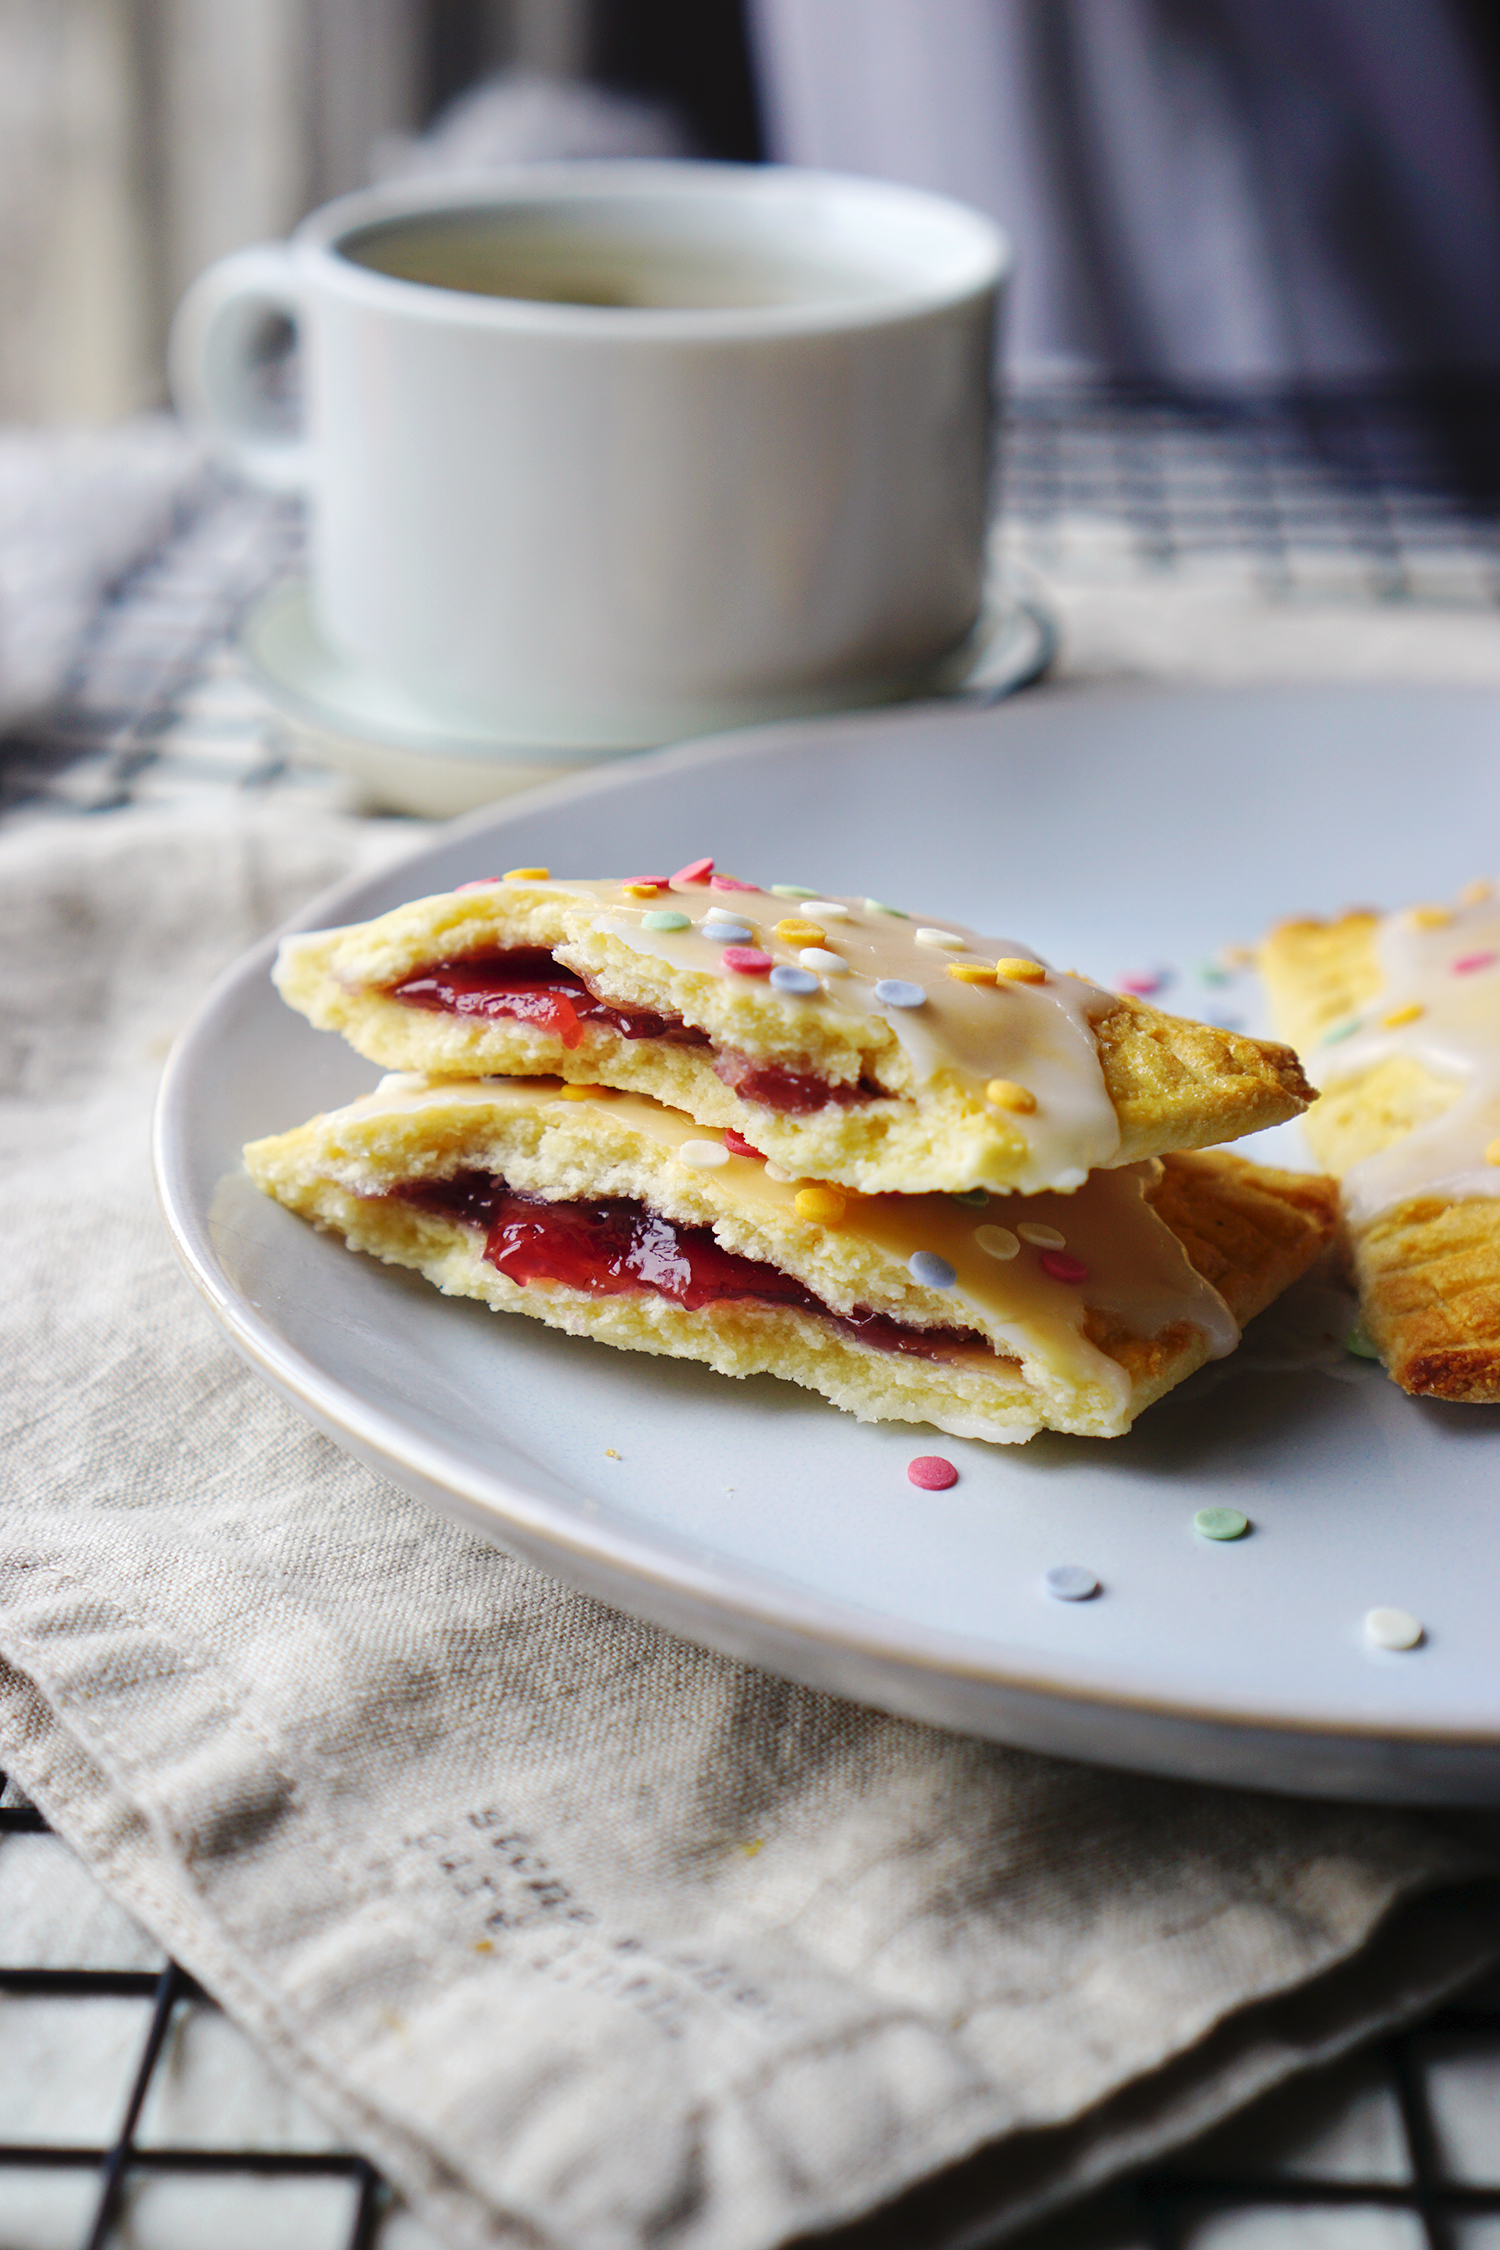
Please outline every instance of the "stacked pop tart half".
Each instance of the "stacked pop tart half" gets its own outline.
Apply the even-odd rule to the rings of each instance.
[[[421,1272],[438,1287],[617,1347],[701,1361],[730,1376],[769,1372],[807,1386],[863,1419],[930,1423],[952,1434],[1010,1443],[1046,1428],[1109,1437],[1206,1360],[1232,1351],[1243,1325],[1303,1272],[1331,1236],[1337,1207],[1331,1182],[1245,1163],[1214,1145],[1297,1115],[1312,1097],[1293,1051],[1176,1017],[1052,967],[1025,945],[876,901],[738,881],[702,859],[667,877],[567,881],[530,867],[408,904],[367,923],[287,939],[274,974],[287,1002],[391,1073],[362,1100],[245,1150],[259,1187],[354,1249]]]

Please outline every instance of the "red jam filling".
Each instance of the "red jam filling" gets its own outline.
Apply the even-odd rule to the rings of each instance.
[[[610,1198],[589,1202],[554,1202],[522,1194],[492,1174],[464,1172],[447,1181],[411,1181],[390,1192],[401,1201],[486,1231],[484,1258],[517,1284],[554,1280],[598,1297],[649,1289],[694,1312],[725,1301],[747,1300],[786,1305],[818,1316],[878,1348],[938,1359],[964,1347],[989,1348],[982,1334],[966,1329],[922,1330],[906,1327],[888,1316],[860,1308],[837,1315],[799,1281],[774,1266],[723,1249],[708,1228],[682,1226],[630,1199]]]
[[[678,1017],[625,1006],[594,995],[582,978],[541,948],[498,950],[430,964],[387,989],[389,998],[433,1012],[530,1022],[557,1035],[570,1052],[580,1044],[586,1022],[604,1023],[628,1040],[654,1039],[681,1046],[709,1046],[709,1035]],[[835,1086],[811,1073],[801,1073],[726,1048],[714,1054],[712,1066],[722,1082],[743,1099],[783,1113],[800,1114],[877,1097],[881,1089],[866,1082]]]
[[[708,1034],[685,1024],[681,1018],[628,1007],[597,997],[576,973],[555,961],[549,950],[519,947],[430,964],[388,989],[390,998],[427,1011],[532,1022],[556,1034],[570,1051],[581,1043],[585,1022],[603,1022],[629,1040],[652,1038],[680,1045],[708,1045]]]

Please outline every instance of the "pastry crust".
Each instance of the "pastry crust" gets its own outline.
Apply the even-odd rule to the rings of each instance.
[[[1291,1050],[1181,1019],[1051,970],[1034,982],[982,977],[1017,946],[945,924],[952,948],[922,943],[923,925],[860,900],[829,901],[825,945],[847,955],[854,974],[822,974],[812,995],[781,992],[765,974],[728,974],[702,934],[706,909],[740,911],[762,957],[784,971],[809,958],[801,942],[776,934],[798,917],[789,903],[741,884],[720,893],[675,881],[655,902],[690,914],[694,926],[681,937],[653,937],[643,927],[652,902],[629,897],[621,884],[511,880],[411,902],[369,923],[286,940],[275,977],[288,1003],[386,1068],[436,1076],[549,1075],[647,1093],[712,1129],[731,1128],[784,1167],[868,1193],[1073,1188],[1094,1168],[1229,1140],[1299,1114],[1312,1093]],[[572,1046],[545,1025],[493,1015],[430,1012],[392,996],[392,988],[436,963],[479,958],[503,948],[544,949],[602,1000],[679,1019],[702,1043],[626,1037],[611,1025],[585,1020]],[[741,1064],[780,1066],[830,1089],[826,1103],[795,1112],[741,1094],[730,1081]],[[877,1004],[878,978],[894,976],[924,994],[917,1008]],[[1027,1114],[990,1099],[996,1081],[1040,1091]]]
[[[836,1196],[817,1218],[798,1205],[800,1185],[702,1138],[697,1123],[638,1095],[584,1095],[556,1080],[462,1082],[393,1077],[359,1103],[246,1149],[249,1172],[264,1191],[357,1249],[421,1272],[439,1288],[624,1348],[698,1360],[730,1375],[772,1372],[811,1388],[862,1419],[929,1422],[951,1433],[1011,1443],[1045,1427],[1103,1436],[1120,1434],[1146,1405],[1234,1342],[1241,1326],[1304,1270],[1329,1238],[1335,1209],[1333,1184],[1259,1168],[1217,1151],[1098,1176],[1075,1197],[992,1198]],[[414,1183],[496,1175],[524,1196],[587,1205],[622,1198],[804,1285],[828,1312],[731,1296],[694,1311],[645,1285],[602,1296],[558,1281],[516,1280],[485,1256],[485,1227],[410,1199]],[[940,1338],[934,1357],[877,1347],[843,1322],[870,1312]],[[1006,1231],[1011,1255],[997,1259],[980,1238]],[[1014,1235],[1023,1222],[1042,1228],[1043,1247]],[[1065,1241],[1076,1260],[1045,1248]]]
[[[1410,1394],[1475,1404],[1500,1403],[1500,1196],[1447,1191],[1436,1181],[1367,1209],[1356,1195],[1346,1195],[1349,1244],[1364,1328],[1392,1379]],[[1315,1054],[1321,1044],[1336,1060],[1350,1026],[1375,1029],[1421,1010],[1391,1008],[1382,936],[1400,924],[1407,938],[1426,927],[1463,960],[1463,946],[1478,942],[1461,908],[1418,908],[1389,920],[1366,908],[1326,921],[1305,918],[1281,924],[1265,941],[1260,959],[1278,1028]],[[1306,1117],[1304,1130],[1318,1159],[1352,1188],[1369,1175],[1359,1170],[1456,1112],[1468,1093],[1470,1078],[1395,1039],[1372,1039],[1366,1031],[1358,1043],[1348,1034],[1354,1066],[1339,1073]],[[1493,1054],[1500,1063],[1500,1020],[1492,1031]]]

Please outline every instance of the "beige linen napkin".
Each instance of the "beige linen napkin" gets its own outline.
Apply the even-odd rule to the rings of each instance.
[[[1178,2140],[1293,2068],[1425,2004],[1500,1954],[1500,1855],[1487,1822],[1302,1804],[1095,1772],[920,1728],[763,1676],[634,1623],[523,1568],[378,1482],[305,1426],[228,1350],[175,1270],[147,1179],[147,1111],[163,1048],[215,968],[319,883],[390,845],[390,832],[226,808],[209,815],[130,814],[0,836],[6,1324],[0,1628],[0,1756],[97,1873],[454,2244],[585,2250],[757,2250],[909,2193],[900,2239],[958,2243],[967,2213],[995,2200],[1016,2220]],[[920,2184],[970,2157],[937,2191]]]

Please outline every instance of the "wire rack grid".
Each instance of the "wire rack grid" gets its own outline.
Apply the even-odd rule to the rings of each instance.
[[[105,1898],[32,1806],[0,1779],[0,2250],[263,2250],[438,2250],[365,2159],[339,2144],[271,2075],[196,1984]],[[1122,388],[1023,392],[1010,402],[1005,443],[1007,552],[1060,581],[1227,574],[1256,598],[1491,610],[1500,605],[1500,385],[1439,396],[1353,392],[1290,400],[1178,399]],[[1500,2250],[1500,1980],[1330,2071],[1265,2099],[1178,2157],[1021,2238],[1027,2250]],[[200,472],[185,485],[170,530],[103,591],[54,709],[0,745],[0,813],[12,821],[106,817],[125,807],[219,792],[299,791],[308,802],[345,802],[342,783],[298,766],[240,670],[233,634],[246,605],[302,554],[298,511]],[[76,1884],[78,1944],[68,1959],[30,1936],[6,1863],[33,1881]],[[958,2250],[952,2229],[891,2212],[838,2235],[843,2250]],[[981,2214],[963,2224],[963,2250],[997,2239]],[[53,1854],[45,1871],[23,1869],[18,1854]]]

